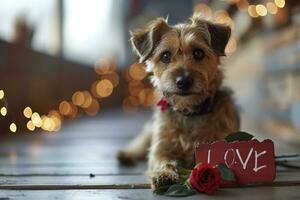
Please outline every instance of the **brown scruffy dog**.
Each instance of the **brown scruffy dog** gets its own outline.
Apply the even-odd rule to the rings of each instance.
[[[220,68],[220,57],[225,55],[224,51],[231,34],[231,29],[227,26],[213,23],[203,19],[198,15],[194,15],[189,22],[173,26],[169,25],[165,19],[159,18],[151,22],[146,28],[133,31],[131,40],[133,48],[142,62],[146,63],[147,69],[152,75],[152,83],[164,99],[160,101],[167,108],[163,109],[156,108],[152,121],[146,125],[144,131],[124,149],[119,152],[118,157],[123,164],[132,164],[148,155],[148,174],[151,180],[153,190],[159,186],[168,185],[178,182],[178,174],[176,168],[180,166],[190,168],[194,167],[194,147],[199,143],[208,143],[222,139],[232,132],[239,131],[239,118],[229,90],[222,87],[223,72]]]

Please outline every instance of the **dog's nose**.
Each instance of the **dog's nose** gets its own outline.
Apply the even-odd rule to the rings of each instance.
[[[193,80],[191,77],[187,76],[180,76],[176,78],[176,84],[178,88],[179,89],[185,91],[186,91],[192,86]]]

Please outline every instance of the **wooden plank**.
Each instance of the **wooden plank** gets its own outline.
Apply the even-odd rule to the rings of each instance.
[[[173,198],[161,196],[154,195],[150,189],[139,189],[133,190],[123,189],[116,190],[104,189],[102,190],[0,190],[0,199],[17,199],[15,200],[24,199],[69,199],[76,200],[87,199],[92,200],[107,199],[111,199],[142,200],[151,200],[155,199],[162,200],[168,200]],[[249,188],[230,188],[222,189],[218,190],[214,196],[200,194],[183,198],[186,200],[208,200],[212,199],[219,200],[239,200],[243,197],[243,200],[264,199],[280,200],[285,199],[300,199],[300,186],[292,186],[290,187],[271,187]]]
[[[91,178],[87,175],[69,176],[48,176],[42,175],[40,176],[0,176],[0,189],[37,189],[41,190],[60,189],[131,189],[135,188],[142,189],[149,189],[150,187],[149,181],[146,177],[142,175],[138,175],[120,176],[121,175],[113,176],[109,175],[105,176],[101,175],[97,175],[93,178]],[[255,187],[270,186],[274,187],[285,186],[295,186],[300,185],[300,174],[297,172],[283,172],[277,174],[276,180],[272,183],[266,184],[259,184],[244,186],[245,187]]]
[[[38,176],[0,176],[0,186],[5,185],[11,185],[15,186],[26,185],[101,185],[126,184],[130,185],[132,184],[136,185],[143,184],[147,184],[150,182],[145,175],[102,175],[92,174],[95,176],[90,178],[90,174],[80,175],[74,176],[76,175],[66,176],[54,176],[52,175],[48,176],[44,175]]]

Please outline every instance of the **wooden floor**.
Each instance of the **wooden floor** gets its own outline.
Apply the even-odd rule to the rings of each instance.
[[[119,166],[115,156],[117,150],[124,146],[141,128],[144,122],[149,118],[149,114],[141,114],[130,116],[117,112],[104,114],[97,118],[86,119],[65,125],[62,131],[55,133],[21,133],[0,141],[0,200],[13,199],[95,199],[99,200],[120,199],[172,199],[172,198],[153,195],[149,187],[149,183],[144,174],[146,166],[144,162],[135,167],[131,168]],[[278,171],[276,180],[273,185],[256,187],[220,189],[212,199],[281,199],[300,199],[300,171],[280,168]],[[274,137],[277,154],[286,153],[300,153],[298,148],[278,142]],[[211,199],[211,197],[203,195],[195,195],[185,199]],[[243,128],[251,131],[252,126],[246,123]]]

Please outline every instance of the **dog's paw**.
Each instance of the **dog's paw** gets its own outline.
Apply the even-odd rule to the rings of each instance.
[[[130,154],[132,153],[130,153],[125,150],[120,150],[117,155],[117,157],[119,161],[122,165],[132,166],[136,164],[136,159]]]
[[[179,181],[179,175],[174,171],[170,170],[166,171],[167,170],[159,172],[158,172],[153,175],[152,178],[152,183],[151,185],[152,189],[156,189],[162,186],[172,185],[178,183]]]

